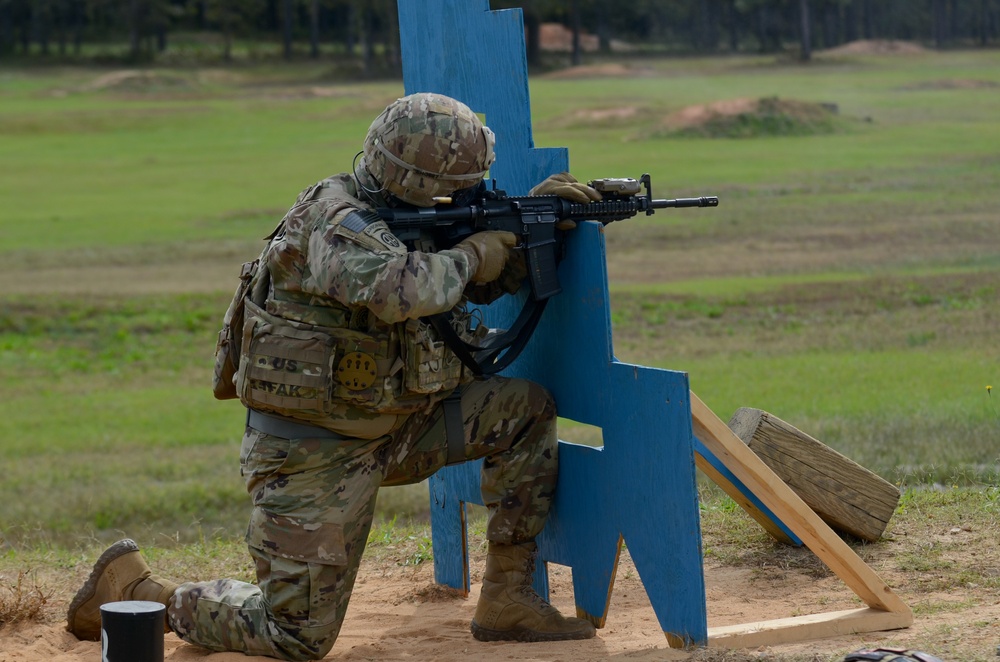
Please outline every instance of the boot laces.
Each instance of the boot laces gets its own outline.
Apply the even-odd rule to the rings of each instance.
[[[556,610],[534,590],[532,583],[536,563],[535,554],[531,554],[525,560],[523,582],[519,588],[519,592],[530,600],[533,606],[537,606],[541,611]]]

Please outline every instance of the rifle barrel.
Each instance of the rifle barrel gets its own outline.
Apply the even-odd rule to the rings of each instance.
[[[650,207],[654,209],[665,208],[709,207],[717,207],[719,203],[718,196],[701,196],[703,197],[651,200]]]

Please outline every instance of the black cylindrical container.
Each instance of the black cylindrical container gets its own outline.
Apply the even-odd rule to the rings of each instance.
[[[165,605],[156,602],[144,601],[120,601],[101,605],[102,635],[102,662],[164,662],[164,639]]]

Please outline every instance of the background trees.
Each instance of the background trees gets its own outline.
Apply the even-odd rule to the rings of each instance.
[[[399,67],[395,0],[0,0],[0,58],[55,60],[90,58],[149,63],[163,57],[175,40],[197,58],[233,59],[235,49],[259,57],[272,54],[287,59],[347,55],[356,58],[365,74]],[[813,51],[860,39],[911,40],[937,48],[986,47],[1000,42],[1000,0],[631,0],[628,4],[612,0],[492,0],[492,8],[522,7],[524,11],[529,62],[540,65],[544,56],[539,39],[541,24],[558,21],[574,32],[567,63],[579,63],[584,55],[581,32],[596,36],[597,50],[607,52],[624,43],[640,51],[675,53],[791,52],[807,60]]]

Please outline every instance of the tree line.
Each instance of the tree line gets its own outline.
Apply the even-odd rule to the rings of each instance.
[[[118,60],[139,63],[162,59],[174,44],[184,43],[195,58],[235,59],[237,52],[263,57],[278,56],[286,59],[346,56],[358,59],[366,72],[399,69],[396,0],[0,0],[0,59],[57,60]],[[529,64],[541,65],[545,56],[540,39],[542,23],[558,22],[570,28],[573,35],[569,58],[576,65],[583,59],[582,34],[596,35],[599,51],[611,52],[618,43],[640,52],[700,54],[797,52],[802,59],[809,59],[814,49],[829,48],[860,39],[907,40],[939,48],[994,47],[1000,38],[1000,0],[630,0],[538,0],[527,2],[492,0],[492,9],[520,7],[524,13]]]

